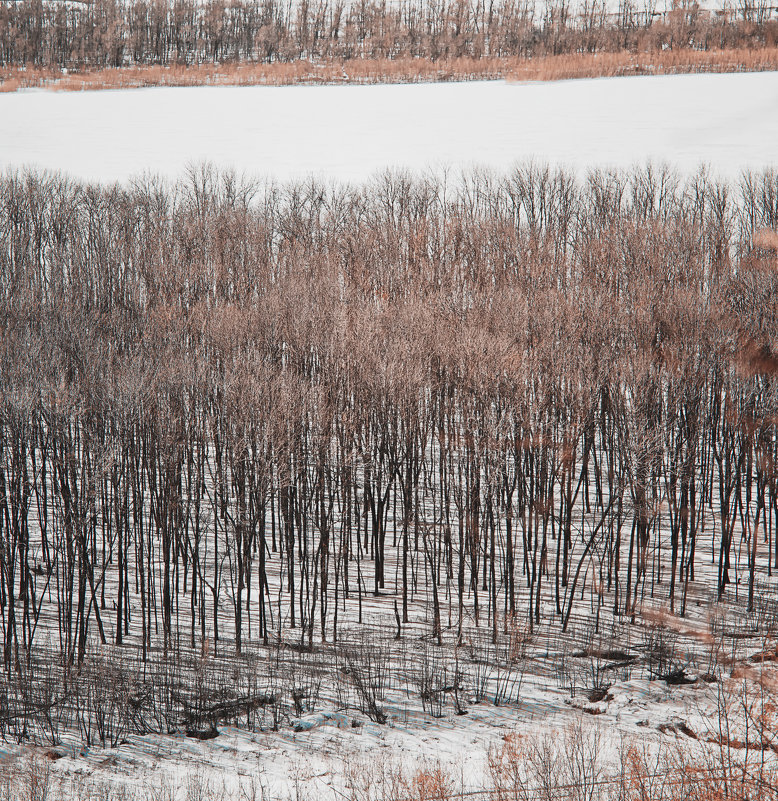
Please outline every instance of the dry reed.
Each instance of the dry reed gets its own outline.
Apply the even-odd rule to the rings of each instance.
[[[10,92],[26,88],[48,88],[60,91],[71,91],[170,86],[247,86],[258,85],[407,83],[506,79],[512,81],[544,81],[636,75],[750,72],[778,70],[778,46],[760,49],[736,49],[717,51],[698,51],[689,49],[640,53],[571,54],[533,58],[476,58],[466,57],[437,60],[424,58],[358,59],[318,63],[302,60],[292,62],[150,66],[111,68],[68,73],[46,68],[9,68],[0,73],[0,92]]]
[[[708,73],[754,72],[778,70],[778,47],[770,47],[762,49],[739,49],[702,51],[687,49],[639,53],[619,52],[615,53],[569,54],[524,60],[505,76],[511,81],[541,81],[638,75]]]

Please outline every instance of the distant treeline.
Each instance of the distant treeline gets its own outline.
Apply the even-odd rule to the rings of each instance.
[[[178,0],[174,2],[138,0],[95,0],[91,2],[43,2],[39,0],[1,0],[0,5],[0,66],[27,66],[74,69],[225,62],[273,63],[303,60],[324,61],[374,60],[415,58],[437,61],[467,58],[507,58],[602,52],[653,52],[685,48],[701,50],[757,48],[778,45],[778,23],[767,0],[740,4],[731,11],[706,12],[695,3],[681,2],[671,12],[657,12],[656,0],[647,0],[642,4],[621,0],[617,13],[608,13],[603,0],[591,0],[574,9],[568,0],[550,0],[538,8],[531,0],[500,0],[490,3],[461,0],[400,0],[396,2],[346,2],[342,0],[305,0],[293,3],[280,0]]]

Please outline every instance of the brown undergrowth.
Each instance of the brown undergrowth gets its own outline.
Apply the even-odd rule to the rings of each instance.
[[[105,69],[66,73],[51,69],[10,68],[0,73],[0,91],[14,91],[24,88],[47,88],[66,91],[135,88],[157,86],[227,86],[321,84],[351,84],[404,83],[482,79],[500,79],[519,67],[520,59],[491,59],[459,58],[443,61],[407,58],[403,59],[357,59],[345,62],[336,61],[315,63],[307,60],[265,63],[179,65],[163,66],[158,65]]]
[[[0,92],[10,92],[27,88],[47,88],[62,91],[117,89],[159,86],[223,86],[408,83],[506,79],[512,81],[544,81],[637,75],[751,72],[778,70],[778,47],[700,51],[688,49],[640,53],[583,53],[531,58],[476,58],[466,57],[437,60],[425,58],[373,59],[319,62],[300,60],[289,62],[180,65],[157,65],[65,72],[51,68],[13,67],[0,71]]]
[[[739,49],[700,51],[688,49],[640,53],[623,52],[588,54],[569,54],[524,60],[506,76],[511,80],[523,81],[528,80],[544,81],[636,75],[751,72],[778,70],[778,46],[761,49]]]

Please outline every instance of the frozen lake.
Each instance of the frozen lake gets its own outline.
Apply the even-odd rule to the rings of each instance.
[[[70,93],[39,90],[0,94],[0,167],[32,164],[66,171],[84,178],[113,182],[148,170],[175,177],[190,162],[209,160],[218,165],[283,179],[314,173],[331,179],[360,180],[388,166],[416,169],[481,165],[502,168],[529,158],[581,168],[667,160],[686,172],[705,162],[719,175],[733,177],[746,167],[757,168],[778,162],[778,73],[617,78],[528,84],[489,82],[420,85],[165,88]]]

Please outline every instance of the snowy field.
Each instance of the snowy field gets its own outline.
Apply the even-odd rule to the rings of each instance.
[[[34,90],[0,95],[0,167],[32,165],[65,171],[81,178],[111,182],[149,171],[177,178],[188,163],[203,161],[281,180],[315,174],[328,179],[358,181],[388,167],[414,169],[467,168],[476,164],[501,169],[528,158],[585,169],[592,166],[625,166],[649,160],[666,161],[687,172],[705,163],[723,177],[737,177],[745,167],[760,168],[775,161],[778,148],[778,73],[616,78],[513,85],[502,82],[366,86],[312,86],[227,88],[163,88],[75,93]]]

